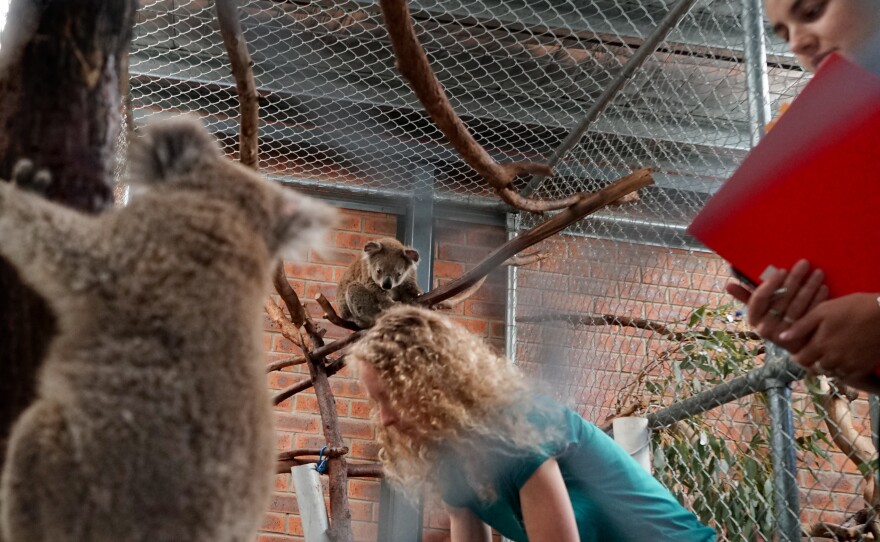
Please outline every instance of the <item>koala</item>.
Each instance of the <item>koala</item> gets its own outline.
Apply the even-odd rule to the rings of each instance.
[[[37,398],[12,427],[0,482],[0,538],[8,542],[107,541],[252,541],[274,486],[275,459],[273,416],[264,373],[261,311],[279,255],[288,249],[302,255],[319,242],[336,217],[333,208],[276,185],[222,155],[219,145],[196,118],[177,118],[150,125],[132,146],[128,167],[130,180],[144,189],[126,206],[93,217],[59,205],[10,183],[0,181],[0,252],[27,283],[48,300],[57,317],[58,331],[39,370]]]
[[[396,302],[412,303],[422,292],[417,283],[416,274],[419,255],[415,249],[405,246],[394,238],[382,238],[368,243],[364,246],[362,257],[351,264],[342,277],[337,290],[337,301],[342,318],[352,321],[362,328],[371,327],[380,313]]]

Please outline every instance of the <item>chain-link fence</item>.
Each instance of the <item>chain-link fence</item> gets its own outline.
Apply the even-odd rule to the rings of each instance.
[[[763,345],[741,335],[744,327],[721,293],[728,274],[725,266],[686,235],[684,227],[748,152],[761,123],[797,94],[808,79],[782,44],[768,39],[766,49],[746,46],[762,35],[759,6],[750,0],[697,0],[678,18],[669,19],[678,2],[588,0],[412,0],[410,4],[417,34],[452,104],[476,138],[498,162],[557,160],[555,177],[516,181],[539,197],[554,198],[599,188],[638,167],[654,167],[656,184],[641,191],[639,202],[603,210],[542,245],[552,257],[537,266],[512,272],[508,329],[516,331],[511,356],[530,374],[541,378],[590,420],[600,425],[610,416],[628,413],[654,415],[677,401],[749,373],[763,363]],[[277,179],[318,193],[402,198],[431,189],[436,197],[468,205],[495,204],[490,190],[451,149],[398,73],[378,5],[371,1],[245,0],[239,9],[260,96],[260,168]],[[869,439],[866,401],[852,401],[820,381],[795,385],[793,398],[781,387],[774,393],[707,399],[718,406],[655,431],[655,472],[727,540],[769,540],[785,526],[779,506],[788,506],[796,524],[840,523],[865,506],[861,468],[835,439]],[[235,154],[238,108],[234,84],[210,0],[142,0],[131,58],[131,109],[136,121],[160,111],[197,111]],[[778,501],[785,484],[774,480],[775,438],[796,458],[795,501]],[[671,29],[613,96],[606,93],[627,71],[641,47],[666,23]],[[778,436],[779,416],[793,411],[793,432]],[[519,216],[514,232],[544,220],[539,216]],[[585,132],[569,152],[556,153],[577,129]],[[847,432],[831,429],[829,421],[847,424]],[[750,382],[758,392],[770,388]]]

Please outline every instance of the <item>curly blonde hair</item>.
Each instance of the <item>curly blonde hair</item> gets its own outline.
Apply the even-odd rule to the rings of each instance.
[[[530,418],[543,404],[533,400],[533,391],[515,366],[480,339],[454,323],[444,315],[414,306],[396,305],[383,313],[369,331],[350,351],[348,359],[371,366],[383,387],[390,405],[396,413],[413,431],[400,432],[393,426],[383,427],[374,408],[373,417],[381,447],[380,454],[387,478],[413,495],[439,489],[432,479],[440,460],[451,455],[462,467],[478,495],[486,501],[496,497],[489,480],[485,479],[483,460],[497,451],[487,454],[486,443],[502,443],[501,448],[522,453],[539,452],[546,444],[559,436],[559,425],[537,426]]]

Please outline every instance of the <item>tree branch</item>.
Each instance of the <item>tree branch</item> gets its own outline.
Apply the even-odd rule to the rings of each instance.
[[[546,164],[524,162],[499,165],[473,137],[467,128],[454,111],[442,87],[434,74],[427,57],[419,42],[411,22],[410,12],[406,0],[380,0],[379,2],[394,52],[398,70],[409,82],[411,87],[437,126],[465,161],[487,181],[504,201],[517,208],[528,211],[540,212],[568,207],[577,201],[578,195],[554,202],[525,199],[512,188],[513,179],[523,173],[551,175],[553,170]]]
[[[651,169],[644,168],[618,180],[593,194],[585,195],[570,207],[563,210],[541,224],[506,242],[461,277],[441,287],[421,295],[416,301],[419,304],[431,307],[465,290],[495,269],[510,257],[554,235],[577,221],[638,188],[652,184]]]
[[[254,169],[258,169],[259,113],[259,103],[252,68],[253,64],[247,49],[247,44],[242,33],[238,12],[238,2],[234,0],[215,0],[219,27],[229,59],[236,84],[240,108],[240,162],[245,165]]]
[[[487,279],[486,275],[471,286],[456,295],[449,298],[434,305],[434,309],[451,309],[468,299],[472,296],[480,289]],[[539,251],[531,253],[522,255],[516,255],[503,262],[501,266],[507,266],[518,267],[542,261],[550,256]]]
[[[264,308],[269,317],[275,324],[279,326],[282,335],[302,349],[305,347],[298,329],[290,320],[285,317],[281,308],[269,299],[267,299]]]
[[[306,319],[306,312],[296,292],[290,285],[286,277],[284,270],[283,261],[277,265],[273,278],[273,283],[275,288],[288,310],[292,322],[297,329],[302,327]]]
[[[308,448],[304,449],[296,449],[278,453],[278,461],[284,461],[298,457],[305,456],[313,456],[317,457],[321,455],[322,450],[319,448]],[[349,453],[349,447],[343,447],[339,448],[335,447],[328,447],[323,450],[323,456],[327,458],[334,457],[339,457]]]
[[[573,325],[599,326],[604,325],[630,327],[652,331],[671,341],[681,341],[687,338],[688,333],[675,331],[669,325],[645,319],[607,314],[601,315],[585,315],[570,313],[547,313],[516,317],[517,322],[528,323],[555,322],[563,321]],[[738,331],[718,330],[738,339],[760,341],[760,336],[756,333],[748,331]]]
[[[876,480],[872,469],[862,470],[870,466],[870,461],[876,454],[876,450],[871,438],[860,434],[855,428],[853,423],[850,402],[844,394],[837,389],[827,377],[817,376],[815,380],[818,390],[814,395],[818,408],[831,437],[832,441],[845,456],[863,473],[867,486],[864,492],[866,502],[871,506],[878,504],[877,499]]]
[[[344,319],[337,313],[328,299],[321,292],[316,299],[316,301],[324,311],[324,315],[325,319],[338,326],[344,328],[354,331],[360,331],[362,328],[353,322]]]
[[[287,367],[293,366],[305,363],[306,361],[305,356],[293,356],[280,360],[276,361],[267,365],[267,373],[283,369]]]

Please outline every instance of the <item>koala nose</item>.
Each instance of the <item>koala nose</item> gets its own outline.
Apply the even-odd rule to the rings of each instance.
[[[391,289],[393,285],[392,281],[390,277],[385,277],[383,280],[381,285],[383,289],[387,290]]]

